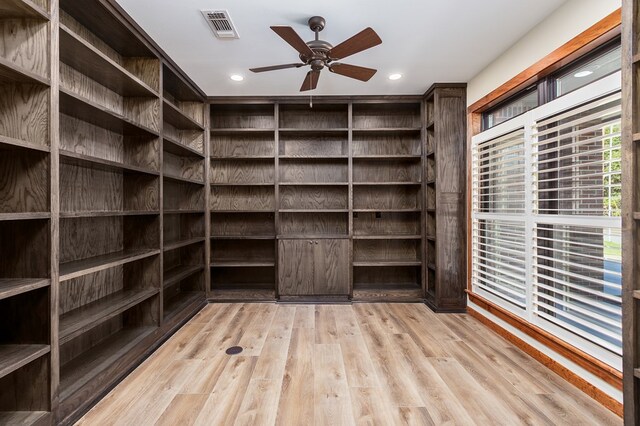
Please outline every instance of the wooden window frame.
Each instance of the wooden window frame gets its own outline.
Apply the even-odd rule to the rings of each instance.
[[[467,157],[471,158],[471,138],[482,131],[482,113],[506,100],[526,88],[538,83],[579,58],[603,46],[621,34],[621,8],[613,12],[555,50],[472,104],[467,108],[468,148]],[[541,343],[600,379],[617,389],[622,390],[622,373],[549,333],[525,321],[473,292],[471,285],[471,251],[472,247],[468,243],[467,254],[467,293],[470,301],[530,337]],[[476,310],[469,308],[469,313],[512,342],[615,413],[621,416],[623,411],[622,404],[588,382],[492,321]],[[472,172],[470,161],[467,165],[467,205],[471,205]],[[470,242],[472,237],[471,209],[467,209],[467,238]]]

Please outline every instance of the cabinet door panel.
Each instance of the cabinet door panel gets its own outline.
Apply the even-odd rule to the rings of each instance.
[[[278,264],[279,276],[278,285],[280,295],[290,296],[295,295],[310,295],[314,294],[313,282],[314,278],[313,255],[315,245],[312,240],[302,239],[290,240],[284,239],[279,241],[279,248],[278,252],[279,266]]]
[[[324,295],[349,294],[349,257],[348,253],[349,247],[349,241],[346,239],[319,239],[314,241],[314,294],[319,295]]]

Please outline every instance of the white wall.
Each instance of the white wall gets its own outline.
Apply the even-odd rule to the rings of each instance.
[[[483,70],[470,80],[467,89],[467,104],[470,105],[518,74],[591,26],[621,6],[621,0],[569,0],[529,32]]]

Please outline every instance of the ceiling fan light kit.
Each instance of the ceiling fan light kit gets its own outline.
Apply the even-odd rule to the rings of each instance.
[[[334,47],[330,42],[319,39],[319,32],[324,29],[326,22],[324,18],[319,16],[314,16],[309,19],[308,23],[309,27],[315,34],[314,40],[306,42],[289,26],[271,26],[270,28],[297,51],[302,62],[256,68],[249,69],[253,72],[257,73],[269,71],[307,66],[311,68],[308,72],[299,91],[314,90],[317,86],[321,70],[326,67],[330,72],[366,82],[378,71],[370,68],[334,62],[381,44],[382,41],[375,31],[369,27]]]

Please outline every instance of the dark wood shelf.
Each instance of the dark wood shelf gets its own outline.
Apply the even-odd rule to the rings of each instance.
[[[346,234],[281,234],[277,236],[277,239],[348,239],[350,235]]]
[[[163,142],[164,140],[163,149],[166,151],[176,155],[183,156],[200,158],[204,158],[204,154],[184,144],[165,134],[163,134]]]
[[[414,239],[412,240],[421,239],[421,235],[401,234],[395,234],[391,235],[354,235],[353,238],[355,240],[407,240]]]
[[[3,57],[0,57],[0,83],[16,83],[39,84],[49,86],[50,82],[49,78],[24,69]],[[2,11],[0,11],[1,16]]]
[[[256,267],[275,267],[275,261],[258,261],[236,260],[223,260],[218,261],[214,260],[210,264],[212,268],[227,268]]]
[[[433,129],[435,125],[434,121],[431,121],[426,124],[426,129]]]
[[[421,266],[422,262],[418,260],[396,261],[388,261],[384,260],[376,261],[370,260],[368,261],[354,261],[353,264],[354,267],[385,267],[408,266]]]
[[[238,183],[240,182],[232,183],[227,182],[223,183],[217,182],[212,182],[211,181],[210,186],[274,186],[276,182],[257,183],[259,182],[247,183]]]
[[[166,288],[176,284],[188,277],[203,270],[205,265],[181,265],[164,272],[163,288]]]
[[[284,160],[310,160],[308,161],[315,160],[348,160],[349,156],[347,155],[288,155],[279,155],[278,158]]]
[[[205,300],[204,293],[202,292],[183,292],[181,291],[167,301],[164,307],[164,316],[165,320],[178,314],[185,311],[187,308],[195,303],[200,302],[204,304]]]
[[[210,213],[275,213],[275,209],[267,209],[263,210],[255,209],[247,209],[229,210],[225,209],[219,210],[210,209]]]
[[[158,137],[159,132],[136,122],[104,107],[71,91],[60,86],[60,112],[69,115],[78,119],[115,132],[127,135],[132,135]]]
[[[64,281],[68,280],[92,273],[139,260],[159,254],[161,250],[155,249],[131,249],[79,260],[64,263],[60,264],[60,281]]]
[[[225,288],[226,284],[219,284],[221,288],[215,288],[210,291],[210,300],[221,301],[242,301],[246,300],[259,301],[271,301],[275,300],[275,290],[271,289],[266,289],[256,286],[256,288],[244,288],[240,289],[232,288]],[[273,286],[273,284],[269,284],[268,285]]]
[[[63,24],[60,24],[60,61],[66,64],[111,90],[123,96],[154,97],[158,98],[159,94],[142,81],[74,32]]]
[[[283,186],[347,186],[350,184],[347,182],[279,182],[278,185]]]
[[[290,134],[296,134],[296,133],[308,135],[308,134],[313,133],[321,135],[335,134],[339,134],[343,135],[348,132],[349,128],[278,128],[279,132]]]
[[[204,182],[199,180],[170,175],[167,174],[163,174],[163,178],[169,180],[177,182],[182,182],[195,185],[204,186],[205,184]]]
[[[163,209],[163,213],[166,214],[203,214],[205,213],[204,209]]]
[[[32,150],[39,151],[45,153],[50,153],[50,147],[43,145],[6,136],[0,134],[0,148],[16,148],[28,150]]]
[[[161,214],[159,210],[146,211],[136,210],[126,211],[78,211],[60,212],[60,218],[80,218],[101,217],[124,216],[152,216]]]
[[[422,182],[373,182],[369,181],[371,182],[353,182],[354,187],[355,186],[413,186],[422,185]]]
[[[50,20],[50,16],[48,12],[38,5],[29,0],[4,0],[0,12],[0,18],[21,18]]]
[[[274,128],[215,128],[211,128],[209,132],[213,135],[218,134],[233,134],[250,133],[255,134],[264,133],[262,134],[270,133],[274,134],[276,129]]]
[[[176,128],[182,130],[187,130],[204,131],[204,127],[195,120],[187,115],[177,106],[165,98],[163,101],[163,119]]]
[[[276,155],[253,155],[231,156],[227,156],[223,157],[219,156],[211,155],[210,158],[217,161],[226,161],[245,160],[249,161],[254,160],[274,160]]]
[[[395,209],[391,208],[393,209],[353,209],[352,211],[355,213],[364,212],[362,213],[371,212],[392,213],[414,212],[421,212],[421,209],[417,208],[404,208],[406,209],[400,208]]]
[[[280,209],[279,212],[282,213],[348,213],[350,209]]]
[[[274,235],[214,235],[210,237],[213,239],[228,240],[265,240],[274,239],[277,237]]]
[[[51,412],[43,411],[0,411],[0,424],[5,425],[41,425],[52,424],[51,417]]]
[[[158,289],[144,289],[140,290],[127,290],[114,293],[61,315],[60,319],[59,328],[60,343],[61,345],[82,334],[88,330],[110,319],[148,299],[158,293]]]
[[[36,359],[50,352],[50,346],[42,344],[0,344],[0,378],[4,377]]]
[[[17,212],[15,213],[0,213],[0,221],[8,221],[29,220],[37,220],[50,219],[51,216],[49,212]]]
[[[379,128],[353,128],[352,131],[359,134],[373,133],[392,134],[397,134],[418,133],[423,129],[420,127],[388,127],[390,128],[384,127]]]
[[[177,249],[183,247],[203,242],[206,240],[204,237],[199,237],[177,241],[172,242],[168,242],[163,245],[163,251],[165,252]]]
[[[64,365],[61,366],[60,377],[60,399],[63,401],[90,382],[103,371],[108,368],[129,352],[150,334],[158,328],[154,327],[137,327],[139,328],[124,329],[109,337]]]
[[[381,154],[379,155],[354,155],[352,160],[404,160],[413,161],[418,160],[422,158],[422,156],[418,154]]]
[[[7,298],[50,285],[50,279],[46,278],[0,278],[0,300]],[[1,355],[0,359],[2,359]]]
[[[133,172],[159,176],[160,172],[141,167],[103,159],[96,157],[61,149],[60,152],[61,162],[68,164],[87,166],[98,168],[111,171],[114,170],[118,171],[123,170]]]

